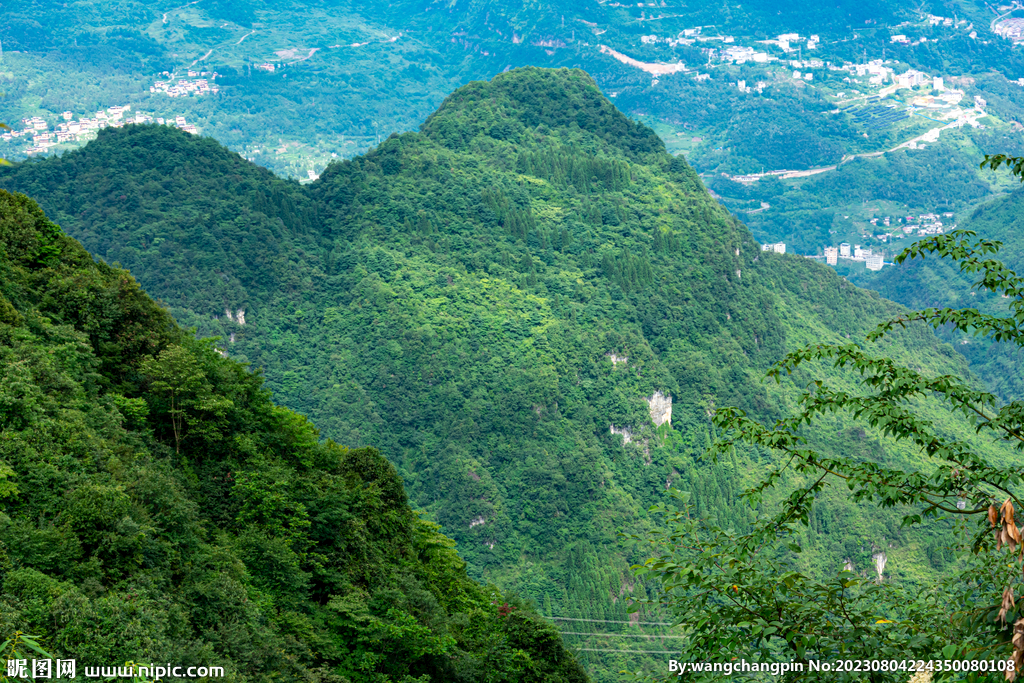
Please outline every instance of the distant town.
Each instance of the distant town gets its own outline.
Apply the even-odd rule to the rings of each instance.
[[[187,122],[184,116],[167,119],[140,112],[126,116],[130,111],[130,105],[118,105],[97,112],[92,116],[80,116],[76,119],[75,115],[69,111],[62,112],[61,120],[52,127],[44,118],[36,117],[22,119],[23,129],[14,128],[0,135],[0,139],[11,142],[24,137],[31,145],[21,151],[30,157],[45,152],[63,143],[74,143],[83,144],[95,138],[97,130],[108,127],[119,128],[127,124],[157,123],[163,125],[172,125],[192,134],[198,134],[198,129]]]
[[[65,111],[53,122],[39,116],[21,119],[22,128],[13,127],[0,133],[0,137],[4,142],[25,145],[17,150],[29,157],[45,153],[62,144],[83,144],[95,138],[98,130],[109,127],[117,128],[129,124],[153,123],[173,126],[192,134],[199,134],[199,129],[183,116],[159,117],[143,112],[131,113],[131,105],[126,104],[112,106],[94,113],[77,115],[70,111]],[[217,94],[220,88],[213,83],[219,74],[212,72],[188,70],[186,78],[178,78],[172,72],[162,72],[163,80],[155,80],[149,91],[154,94],[162,94],[172,97],[185,97]]]
[[[868,270],[879,271],[885,265],[883,253],[875,253],[871,248],[864,248],[859,245],[851,245],[845,242],[836,247],[828,246],[824,248],[824,257],[828,265],[833,266],[837,265],[839,259],[855,261],[863,261]]]
[[[186,97],[194,95],[217,94],[221,88],[212,83],[219,74],[215,72],[197,71],[188,70],[187,75],[189,79],[178,79],[174,73],[164,71],[160,75],[166,77],[166,80],[156,80],[149,89],[149,93],[162,93],[172,97]]]

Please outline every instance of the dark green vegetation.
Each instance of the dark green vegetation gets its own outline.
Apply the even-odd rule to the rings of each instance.
[[[961,273],[955,265],[945,261],[911,260],[895,268],[887,268],[877,273],[857,271],[850,278],[861,286],[876,290],[885,297],[913,308],[942,307],[977,309],[990,314],[1005,309],[1008,299],[983,287],[974,287],[974,280],[967,274]],[[984,380],[991,390],[1006,401],[1024,396],[1024,357],[1019,347],[1009,344],[995,344],[990,340],[951,329],[942,329],[939,334],[968,358],[975,373]],[[961,223],[961,228],[973,230],[982,238],[1000,242],[1002,246],[999,256],[1009,267],[1019,271],[1024,269],[1024,246],[1020,238],[1024,223],[1024,192],[1018,190],[1008,196],[983,204]]]
[[[743,497],[758,504],[768,492],[782,492],[784,502],[738,533],[710,519],[692,516],[686,494],[677,494],[684,505],[651,508],[665,515],[668,528],[652,535],[656,556],[635,568],[638,575],[654,574],[664,583],[660,601],[672,609],[678,622],[692,626],[680,660],[689,661],[710,656],[723,663],[792,661],[798,666],[785,680],[822,680],[812,664],[847,659],[872,664],[859,670],[831,672],[830,679],[850,681],[903,681],[927,664],[927,680],[1014,681],[1024,668],[1024,615],[1014,598],[1021,593],[1022,537],[1014,516],[1022,507],[1019,454],[1024,448],[1024,401],[1005,402],[956,375],[933,375],[888,358],[885,342],[892,332],[917,322],[972,333],[997,344],[1024,347],[1024,280],[994,256],[1000,244],[960,230],[916,243],[897,257],[897,262],[928,257],[948,260],[975,285],[1011,300],[993,315],[970,308],[930,308],[904,313],[878,326],[863,342],[814,343],[789,354],[769,371],[769,378],[809,373],[813,378],[791,415],[765,425],[734,408],[719,409],[713,420],[724,434],[707,453],[712,458],[728,457],[739,444],[785,453],[790,472],[768,471]],[[847,488],[862,505],[900,510],[907,528],[935,519],[947,552],[957,560],[937,580],[918,583],[872,581],[847,570],[823,576],[810,575],[793,566],[786,556],[802,551],[802,538],[816,533],[818,502],[831,487]],[[910,468],[881,457],[860,458],[824,453],[807,437],[832,421],[835,414],[848,414],[893,442],[910,442],[923,457]],[[852,366],[862,376],[855,389],[838,386],[812,367],[823,362],[836,367]],[[965,418],[970,427],[956,433],[923,415],[928,403]],[[879,580],[887,560],[884,547],[874,555]],[[695,674],[690,680],[719,680],[719,676]],[[1017,159],[1013,174],[1021,176],[1024,159]]]
[[[231,681],[586,681],[586,675],[562,645],[560,635],[521,604],[470,580],[449,539],[411,510],[396,469],[372,448],[350,449],[325,441],[305,418],[272,403],[260,374],[218,354],[209,341],[197,341],[144,293],[128,272],[96,261],[25,196],[0,193],[0,639],[20,631],[33,634],[56,657],[77,659],[79,667],[151,662],[224,667]]]
[[[36,196],[50,215],[100,257],[129,267],[182,324],[221,337],[218,347],[263,369],[278,401],[311,416],[326,436],[353,446],[375,445],[395,463],[414,500],[456,540],[471,572],[533,600],[547,616],[626,620],[629,591],[643,596],[654,587],[633,581],[627,567],[644,556],[618,546],[616,531],[650,528],[645,510],[672,484],[695,491],[698,510],[729,524],[746,525],[751,513],[733,504],[747,473],[776,463],[771,450],[753,448],[717,464],[700,459],[716,433],[709,420],[714,406],[738,405],[763,418],[780,414],[798,394],[791,382],[769,390],[758,379],[785,351],[812,340],[862,334],[900,308],[841,280],[831,270],[798,257],[763,253],[748,231],[707,194],[695,173],[681,158],[669,156],[654,132],[623,117],[582,71],[522,69],[459,89],[416,132],[392,137],[368,155],[333,165],[309,186],[281,180],[210,141],[152,125],[106,131],[84,150],[0,171],[0,185]],[[946,562],[927,535],[907,535],[895,515],[866,514],[834,491],[823,501],[814,551],[790,559],[814,571],[832,571],[846,560],[867,573],[874,544],[892,544],[888,577],[912,581]],[[842,422],[818,435],[823,449],[855,455],[913,458],[913,451],[883,448],[874,434]],[[925,368],[965,370],[961,359],[924,329],[912,328],[891,349]],[[645,661],[632,655],[585,654],[601,681]],[[647,401],[658,393],[673,399],[672,422],[655,427]],[[596,638],[573,640],[586,648],[636,648],[636,641]]]

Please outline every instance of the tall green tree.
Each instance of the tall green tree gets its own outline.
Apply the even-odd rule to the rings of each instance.
[[[182,443],[188,431],[202,430],[213,417],[222,417],[231,404],[229,399],[215,396],[198,359],[190,350],[180,345],[172,345],[160,352],[157,357],[146,359],[139,368],[150,380],[150,388],[154,396],[159,399],[158,412],[164,413],[168,419],[173,435],[176,452],[180,453]]]

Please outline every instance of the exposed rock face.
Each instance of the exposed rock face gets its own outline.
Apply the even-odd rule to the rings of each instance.
[[[660,426],[665,423],[671,421],[672,404],[672,400],[671,396],[667,396],[656,390],[651,397],[646,399],[649,405],[651,418],[656,426]]]
[[[224,314],[227,319],[233,322],[235,320],[234,319],[231,312],[229,308],[225,308]]]
[[[610,433],[615,434],[619,434],[623,436],[623,440],[624,444],[630,443],[632,439],[632,432],[629,427],[625,427],[619,428],[613,425],[610,425]]]
[[[622,363],[628,363],[628,356],[620,356],[614,353],[607,353],[606,356],[612,361],[614,366],[621,362]]]
[[[872,555],[879,583],[884,579],[883,574],[887,561],[887,557],[884,551],[880,551]]]
[[[237,323],[241,326],[245,325],[245,309],[238,309],[237,314]]]
[[[852,562],[848,557],[845,561],[844,568],[845,571],[854,571],[854,566]]]
[[[470,521],[470,525],[469,525],[471,529],[476,526],[485,524],[486,520],[482,515]]]

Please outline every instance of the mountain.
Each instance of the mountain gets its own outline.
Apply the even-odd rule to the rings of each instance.
[[[991,314],[1006,315],[1010,301],[973,287],[975,279],[942,262],[918,259],[894,268],[886,268],[877,273],[869,273],[855,267],[849,277],[861,286],[875,290],[887,298],[914,308],[936,307],[975,308]],[[990,389],[1004,400],[1014,400],[1024,396],[1024,371],[1020,349],[947,330],[940,334],[969,360],[972,370]],[[983,204],[969,214],[957,227],[977,232],[977,239],[995,240],[1003,245],[994,256],[1017,273],[1024,271],[1024,245],[1020,237],[1024,222],[1024,191],[1018,190],[1008,195]]]
[[[55,658],[77,660],[78,673],[128,662],[223,668],[229,681],[387,682],[392,681],[587,681],[587,677],[562,644],[559,633],[516,600],[470,580],[449,539],[411,510],[395,469],[373,448],[348,449],[324,440],[306,418],[272,403],[261,377],[183,329],[143,291],[127,271],[97,262],[26,197],[0,193],[0,638],[31,632]],[[5,644],[5,658],[39,658],[37,651],[13,656]]]
[[[415,505],[454,539],[470,573],[534,601],[545,616],[628,622],[627,596],[644,597],[655,589],[627,571],[645,551],[618,545],[618,531],[641,533],[656,524],[645,512],[672,485],[694,491],[698,511],[742,527],[753,512],[735,502],[750,474],[779,464],[771,452],[738,450],[732,460],[708,463],[701,455],[715,435],[709,418],[716,405],[736,405],[766,420],[781,415],[796,401],[806,376],[771,388],[760,382],[763,372],[789,349],[818,340],[856,339],[902,308],[849,284],[830,269],[798,256],[763,251],[750,232],[711,197],[684,158],[671,156],[655,132],[619,113],[584,71],[525,68],[458,88],[416,132],[391,136],[369,154],[333,164],[308,186],[277,178],[213,141],[160,125],[105,130],[84,149],[0,170],[0,186],[35,197],[53,218],[102,260],[128,267],[182,325],[219,338],[218,349],[263,370],[277,401],[310,416],[327,438],[356,447],[375,446],[393,462]],[[900,529],[897,516],[862,509],[835,491],[822,497],[820,533],[793,563],[810,571],[833,571],[847,561],[868,572],[874,544],[889,543],[891,576],[912,581],[943,566],[944,555],[924,552],[941,540]],[[964,360],[925,329],[911,328],[886,350],[924,370],[965,373]],[[849,456],[915,458],[851,422],[836,421],[835,431],[811,435],[822,448]],[[653,659],[588,650],[635,648],[635,642],[572,636],[595,679],[614,680],[621,669]],[[822,373],[842,381],[842,370],[822,368]]]
[[[585,68],[620,109],[654,127],[673,153],[682,153],[761,242],[784,241],[801,254],[846,241],[886,249],[870,219],[931,212],[966,212],[1006,188],[1006,176],[977,171],[976,162],[984,153],[1021,151],[1015,128],[1024,118],[1024,91],[1018,81],[1024,64],[999,19],[981,0],[916,4],[842,1],[814,7],[784,0],[740,4],[564,2],[556,3],[405,0],[380,6],[343,0],[280,3],[204,1],[170,8],[150,0],[122,3],[100,0],[69,15],[62,3],[35,2],[12,8],[0,30],[0,117],[24,135],[0,137],[0,157],[18,158],[67,150],[93,137],[93,126],[121,124],[122,120],[181,121],[279,174],[303,179],[324,169],[332,159],[366,152],[391,133],[413,130],[454,88],[520,65]],[[756,184],[747,176],[776,172]],[[76,119],[73,134],[64,114]],[[912,86],[899,79],[914,73]]]

